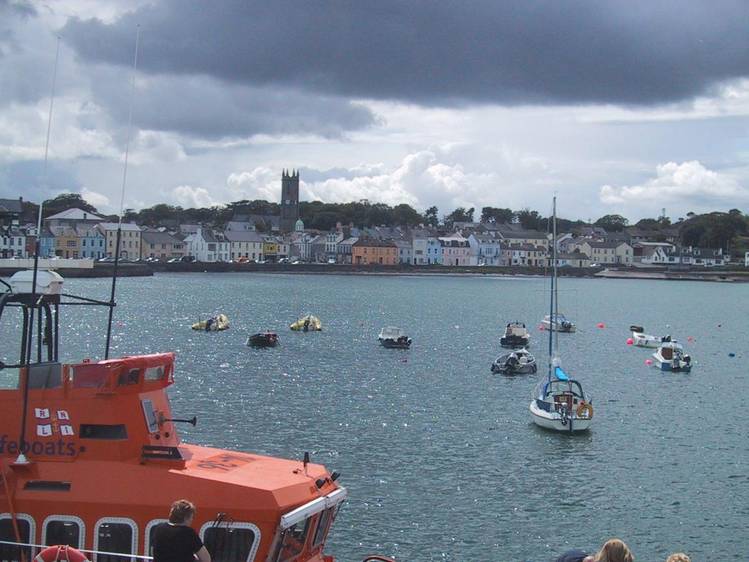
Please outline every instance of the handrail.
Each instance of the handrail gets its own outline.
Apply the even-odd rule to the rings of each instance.
[[[131,554],[83,549],[79,548],[75,549],[85,553],[98,555],[117,556],[128,558],[135,558],[141,560],[145,560],[150,561],[154,558],[150,556]],[[26,543],[0,540],[0,545],[5,545],[35,548],[44,549],[54,545],[42,545],[30,543]]]

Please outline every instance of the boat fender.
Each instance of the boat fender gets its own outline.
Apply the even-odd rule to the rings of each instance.
[[[581,402],[576,411],[576,412],[578,418],[588,419],[592,418],[593,414],[593,408],[591,404],[586,401]]]
[[[53,546],[50,546],[42,550],[34,559],[35,562],[89,562],[85,555],[80,551],[72,547],[65,545],[57,545]]]

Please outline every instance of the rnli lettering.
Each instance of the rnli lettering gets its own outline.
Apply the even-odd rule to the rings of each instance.
[[[23,446],[19,448],[18,441],[10,440],[8,434],[0,435],[0,455],[5,454],[15,455],[20,452],[24,454],[30,453],[35,455],[58,456],[75,456],[77,451],[75,443],[66,441],[60,439],[56,441],[24,441]]]

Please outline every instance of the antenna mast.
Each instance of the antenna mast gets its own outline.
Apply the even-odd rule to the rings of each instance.
[[[119,260],[122,224],[126,186],[130,140],[131,136],[134,91],[137,68],[139,46],[140,26],[137,26],[133,66],[131,79],[128,121],[123,174],[118,222],[116,234],[115,251],[108,319],[105,352],[104,358],[108,359],[110,350],[112,323],[115,304],[116,284]]]
[[[36,294],[40,248],[41,231],[44,202],[42,198],[39,207],[37,225],[37,234],[35,242],[32,281],[31,303],[28,325],[28,330],[24,338],[26,347],[22,352],[23,361],[27,367],[24,378],[22,415],[19,442],[19,454],[15,462],[19,464],[27,464],[28,460],[24,453],[25,438],[28,409],[29,375],[28,366],[31,362],[31,357],[33,345],[34,323],[34,315],[37,304]],[[57,39],[48,117],[48,122],[45,145],[43,172],[43,181],[45,188],[48,181],[48,156],[51,132],[51,127],[56,86],[57,72],[59,60],[60,39],[58,35]],[[38,337],[37,345],[41,356],[42,337]],[[41,323],[42,312],[40,307],[39,322]]]

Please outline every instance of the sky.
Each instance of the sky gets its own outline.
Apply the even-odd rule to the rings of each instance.
[[[529,208],[548,214],[555,193],[562,217],[587,220],[614,213],[636,220],[665,213],[674,219],[693,213],[749,207],[749,3],[743,0],[506,0],[441,1],[245,0],[0,0],[0,196],[37,200],[76,191],[105,213],[166,203],[187,207],[217,205],[244,199],[280,200],[282,169],[300,169],[302,199],[338,202],[362,200],[392,204],[407,203],[421,211],[435,204],[443,216],[459,206]],[[48,162],[45,173],[44,155],[51,98],[53,103]],[[129,146],[124,201],[121,197],[128,139]],[[133,74],[136,34],[139,38],[137,73]],[[51,95],[58,43],[59,49],[54,99]]]

